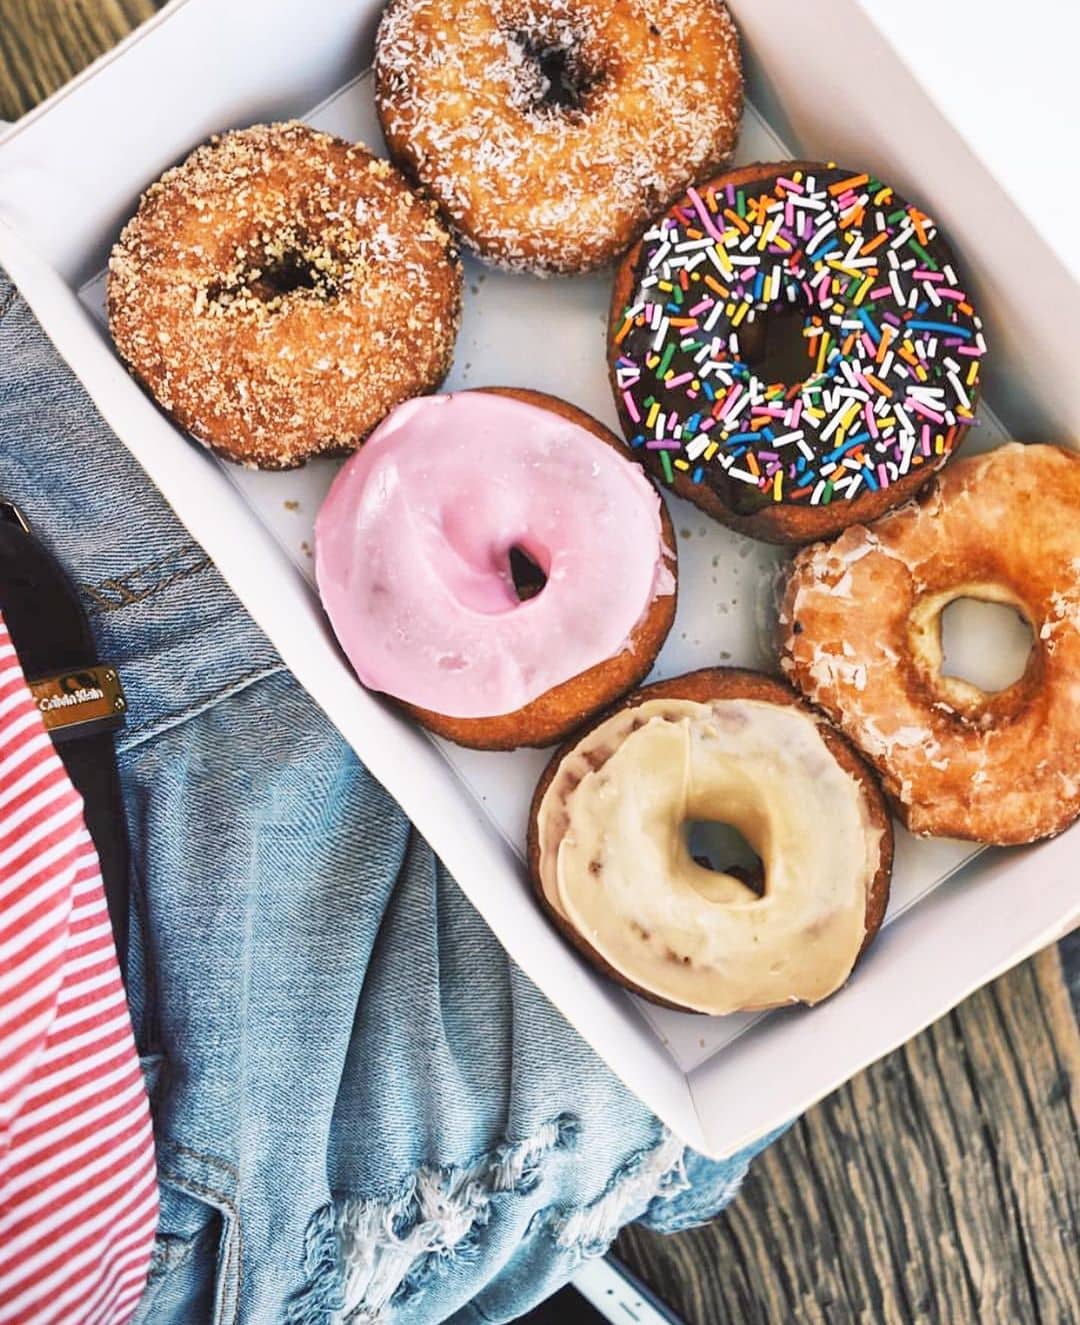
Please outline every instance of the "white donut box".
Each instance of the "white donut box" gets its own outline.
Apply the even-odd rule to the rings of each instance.
[[[703,1152],[722,1157],[787,1121],[1000,973],[1080,923],[1080,826],[1039,847],[977,853],[968,845],[901,836],[889,923],[846,988],[818,1007],[752,1017],[701,1018],[650,1008],[595,974],[540,917],[525,879],[521,853],[529,796],[546,754],[479,755],[433,741],[359,686],[336,647],[311,584],[313,514],[335,468],[325,461],[291,474],[257,474],[220,464],[174,429],[125,373],[103,328],[101,275],[109,248],[145,185],[212,132],[261,120],[301,116],[344,136],[379,144],[368,74],[380,0],[173,0],[158,16],[30,115],[0,135],[0,259],[100,409],[343,736],[410,814],[510,953],[614,1070],[678,1135]],[[957,249],[988,331],[987,398],[971,449],[997,444],[1007,435],[1080,446],[1080,291],[1075,240],[1076,178],[1052,163],[1075,159],[1069,115],[1076,18],[1074,7],[1032,0],[1022,26],[1000,0],[973,6],[875,0],[728,0],[745,39],[750,97],[739,159],[800,156],[873,169],[938,218]],[[464,322],[448,387],[495,384],[536,387],[567,397],[617,427],[605,374],[604,327],[610,276],[544,281],[496,272],[469,261]],[[671,503],[680,553],[680,614],[654,673],[659,677],[718,663],[769,665],[759,618],[779,552],[726,531],[679,502]],[[1009,650],[976,613],[954,643],[957,653],[982,662]]]

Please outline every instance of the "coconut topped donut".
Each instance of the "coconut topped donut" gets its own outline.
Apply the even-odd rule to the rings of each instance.
[[[459,318],[461,275],[456,251],[431,201],[416,196],[396,169],[363,148],[295,123],[255,126],[212,139],[149,188],[112,252],[108,288],[110,330],[120,354],[161,406],[192,436],[230,460],[264,468],[289,468],[314,456],[352,450],[395,403],[436,386],[449,366]]]
[[[610,370],[624,431],[645,465],[709,514],[753,536],[780,542],[803,542],[830,536],[852,522],[868,522],[907,498],[948,458],[973,420],[985,341],[951,252],[931,218],[871,173],[809,163],[745,166],[687,193],[644,234],[619,269],[611,309]]]
[[[408,173],[430,189],[465,240],[483,256],[508,267],[571,273],[604,264],[623,251],[652,215],[695,179],[721,168],[733,149],[741,111],[742,83],[738,36],[720,0],[466,0],[451,6],[440,0],[391,0],[378,30],[376,62],[378,110],[390,151]]]

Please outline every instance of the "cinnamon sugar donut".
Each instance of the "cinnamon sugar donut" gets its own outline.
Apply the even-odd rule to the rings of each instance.
[[[670,629],[676,608],[676,557],[670,519],[657,492],[606,428],[569,403],[533,391],[490,388],[409,401],[394,410],[337,476],[316,522],[316,574],[322,601],[344,651],[364,684],[393,698],[422,726],[464,746],[499,750],[551,744],[644,678]]]
[[[740,50],[734,26],[721,0],[462,0],[390,0],[378,32],[376,54],[377,108],[391,153],[406,171],[432,191],[466,242],[483,257],[506,266],[542,272],[575,272],[602,265],[624,250],[650,217],[694,180],[723,166],[734,146],[743,101]]]
[[[436,388],[449,366],[460,313],[461,273],[455,249],[431,201],[420,199],[386,160],[299,123],[254,126],[213,139],[150,187],[112,252],[108,285],[109,327],[120,355],[165,411],[197,440],[232,461],[270,470],[294,467],[315,456],[352,451],[397,401]]]
[[[876,779],[842,736],[805,706],[788,686],[771,677],[734,669],[708,669],[646,687],[597,720],[554,756],[535,791],[530,820],[527,861],[538,898],[555,925],[605,974],[652,1001],[683,1010],[720,1014],[797,1002],[816,1003],[842,986],[882,923],[888,898],[894,845],[890,819]],[[755,888],[739,870],[713,871],[691,857],[686,832],[688,820],[733,822],[762,858],[764,876]]]
[[[1059,833],[1080,814],[1080,455],[1051,446],[1012,444],[953,464],[913,503],[867,528],[852,526],[835,543],[810,547],[797,556],[784,594],[781,615],[782,670],[812,702],[823,708],[877,767],[899,814],[913,832],[1002,844],[1022,843]],[[942,675],[941,611],[961,597],[1011,604],[1027,619],[1034,640],[1023,677],[1001,691],[990,694],[959,678]]]

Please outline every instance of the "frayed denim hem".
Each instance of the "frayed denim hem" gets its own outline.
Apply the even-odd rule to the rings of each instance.
[[[664,1128],[656,1145],[631,1156],[615,1175],[602,1195],[586,1206],[570,1211],[551,1209],[539,1212],[534,1221],[534,1228],[543,1228],[561,1250],[573,1252],[584,1259],[605,1254],[620,1229],[627,1223],[639,1217],[655,1199],[670,1199],[690,1186],[685,1167],[685,1145]]]
[[[389,1199],[347,1199],[326,1204],[311,1217],[305,1237],[305,1286],[291,1301],[286,1321],[298,1325],[377,1325],[393,1302],[401,1302],[421,1288],[428,1278],[469,1256],[480,1231],[488,1221],[492,1196],[502,1193],[528,1194],[541,1180],[541,1160],[554,1151],[571,1146],[576,1138],[579,1123],[570,1115],[560,1115],[524,1141],[504,1144],[462,1167],[418,1169]]]

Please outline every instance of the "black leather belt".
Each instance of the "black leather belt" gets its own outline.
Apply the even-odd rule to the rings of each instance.
[[[121,972],[125,969],[128,923],[130,858],[112,733],[125,723],[126,703],[116,669],[100,662],[90,625],[76,589],[57,560],[32,533],[28,522],[15,504],[0,498],[0,607],[25,676],[70,779],[83,798],[86,824],[97,849]]]

